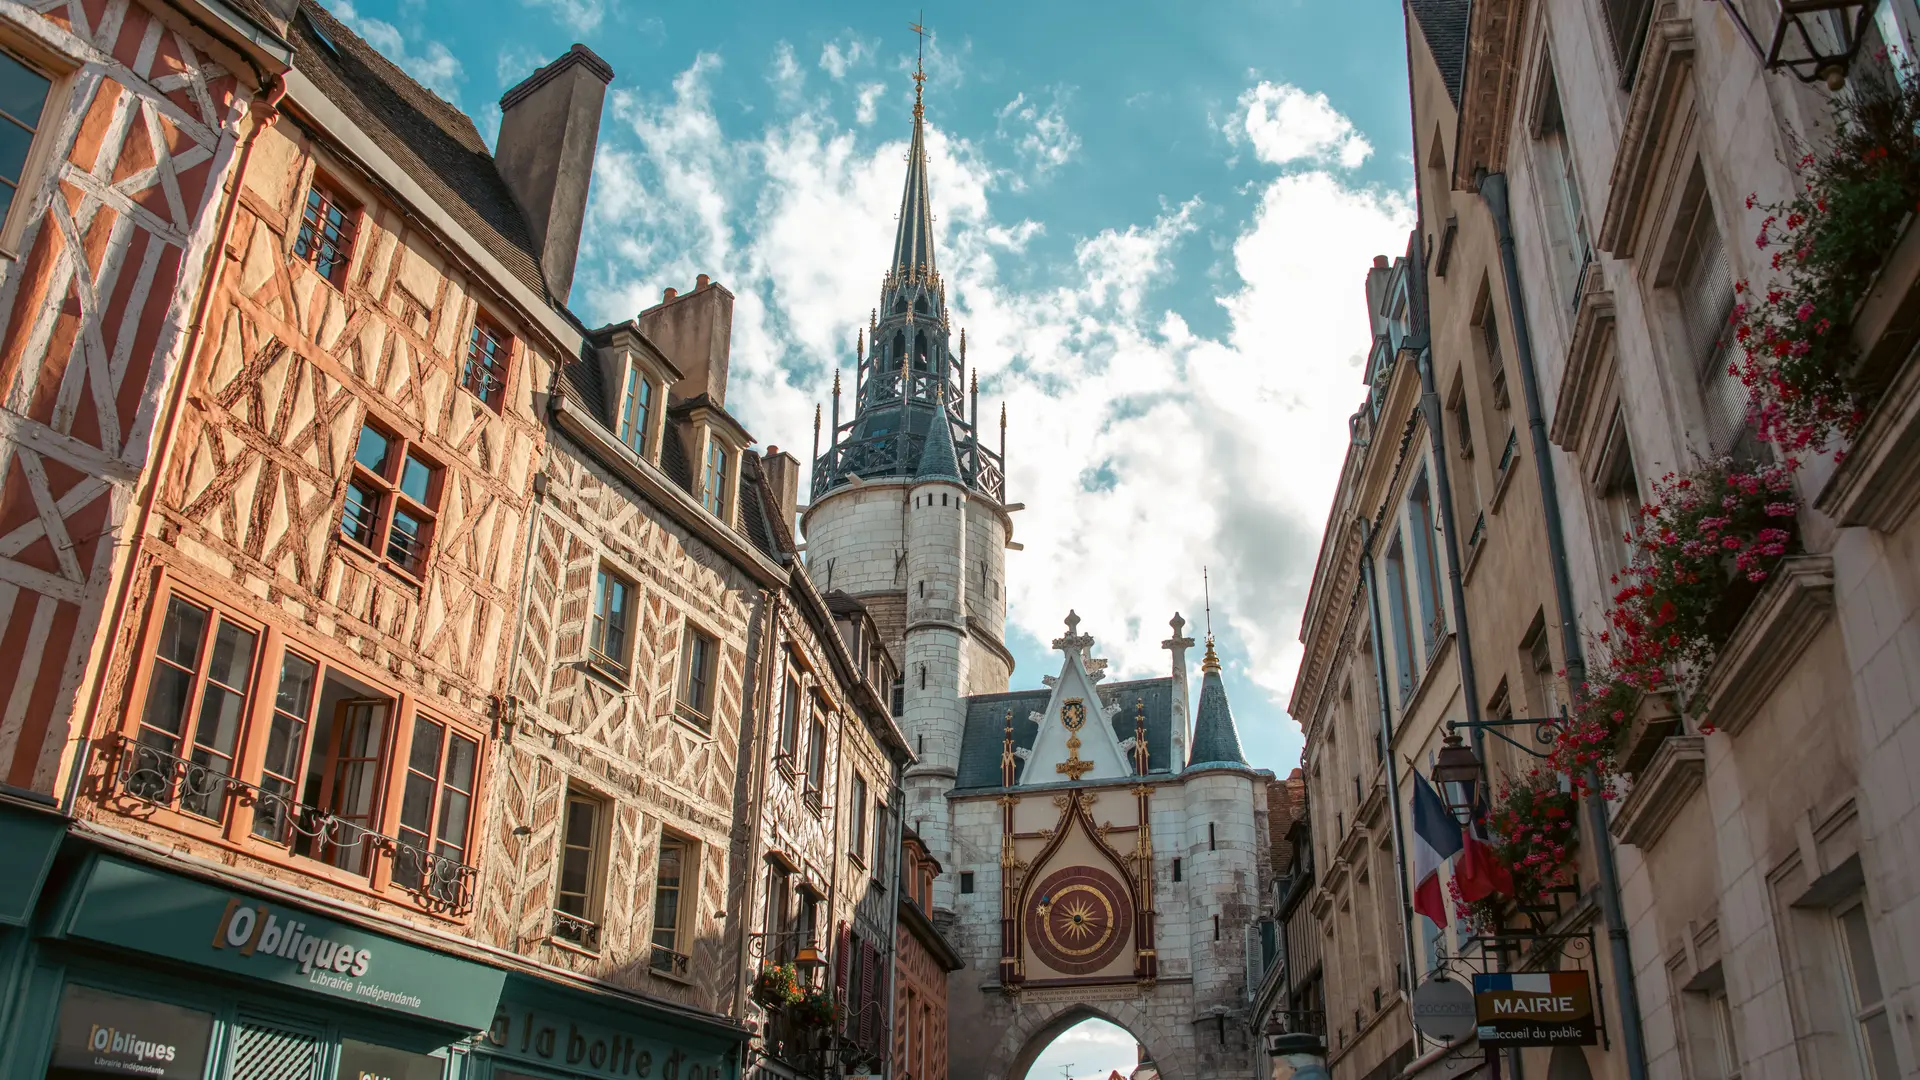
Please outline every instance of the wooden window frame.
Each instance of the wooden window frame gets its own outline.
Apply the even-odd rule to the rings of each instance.
[[[713,734],[713,713],[716,709],[719,689],[717,684],[720,667],[721,638],[696,624],[689,618],[683,620],[675,687],[673,716],[679,721],[709,737]],[[704,693],[705,701],[689,700],[689,691],[696,659],[693,644],[696,639],[706,642]]]
[[[361,432],[356,435],[348,477],[344,486],[336,533],[347,546],[407,579],[422,583],[428,576],[434,554],[434,544],[448,470],[435,456],[418,449],[418,442],[400,435],[369,412],[363,419]],[[379,503],[366,513],[370,518],[364,538],[349,531],[348,503],[357,489],[374,488]],[[419,523],[412,542],[415,552],[411,560],[396,559],[393,553],[394,518],[404,511]],[[359,459],[360,442],[369,428],[387,440],[387,450],[377,470]],[[425,503],[404,490],[406,465],[410,462],[421,464],[428,472]]]
[[[234,754],[236,783],[262,788],[284,662],[290,654],[314,665],[313,683],[295,766],[294,801],[301,799],[317,753],[332,753],[316,744],[315,729],[328,678],[336,676],[371,690],[376,699],[342,698],[336,708],[362,700],[378,700],[387,708],[375,755],[369,828],[372,833],[390,838],[397,834],[405,770],[395,748],[410,744],[420,711],[415,696],[361,670],[350,655],[328,643],[297,638],[239,608],[188,578],[170,570],[160,577],[144,615],[128,693],[115,729],[123,756],[140,730],[156,664],[155,657],[169,604],[175,597],[257,633],[248,697],[239,722]],[[369,846],[353,866],[342,866],[317,850],[303,851],[299,832],[282,839],[253,832],[262,811],[254,800],[232,793],[224,820],[218,823],[171,804],[163,806],[129,795],[113,772],[120,762],[108,758],[109,776],[100,801],[109,812],[136,813],[146,821],[226,850],[267,861],[308,878],[324,880],[362,895],[408,903],[434,918],[453,923],[469,922],[475,907],[439,903],[395,879],[393,852]],[[473,781],[475,797],[486,790],[490,765],[483,733],[434,713],[431,719],[477,744]],[[339,764],[322,764],[324,790],[313,792],[313,805],[326,811]],[[469,810],[467,853],[474,855],[476,808]],[[337,721],[329,745],[339,738]],[[188,707],[198,710],[197,692]]]
[[[442,860],[451,858],[443,849],[452,845],[445,837],[449,824],[446,806],[451,794],[465,798],[465,811],[460,824],[461,837],[454,865],[475,865],[465,861],[473,855],[479,791],[477,785],[482,744],[479,738],[425,711],[416,711],[410,724],[405,760],[395,753],[389,767],[402,774],[402,792],[393,827],[393,835],[402,845]],[[433,864],[422,860],[419,866],[409,866],[413,859],[400,848],[391,853],[393,875],[403,883],[418,878],[426,883],[418,890],[443,899],[442,884],[432,880]],[[425,780],[431,789],[425,830],[405,822],[417,777]],[[453,781],[453,751],[461,741],[472,747],[465,790]],[[429,771],[421,771],[421,739],[430,727],[438,729],[437,752]],[[409,841],[407,833],[419,834],[421,842]]]
[[[817,692],[810,696],[808,721],[808,739],[804,799],[817,816],[823,811],[824,787],[828,765],[827,752],[831,729],[828,703]]]
[[[701,503],[715,518],[730,526],[733,522],[736,502],[734,478],[738,471],[740,452],[709,427],[705,446],[699,465]],[[717,478],[714,456],[717,452],[720,456]]]
[[[650,451],[656,442],[653,431],[660,391],[650,371],[635,359],[629,359],[625,383],[622,388],[617,421],[617,434],[620,440],[642,458],[650,461],[655,460]],[[643,393],[646,401],[637,429],[634,423],[633,409],[636,393]]]
[[[634,601],[640,587],[631,578],[602,563],[597,566],[592,596],[588,639],[588,664],[593,669],[625,686],[630,677],[634,644]],[[623,588],[625,601],[619,617],[619,646],[617,653],[607,648],[608,628],[611,624],[608,611],[604,610],[609,584],[616,584]]]
[[[0,217],[0,259],[19,259],[19,245],[32,216],[28,208],[36,195],[58,169],[56,138],[43,137],[67,109],[81,60],[57,51],[4,23],[0,22],[0,50],[36,74],[47,79],[49,85],[38,116],[34,118],[28,153],[24,157],[13,199]],[[25,128],[25,116],[19,126]]]
[[[849,772],[848,817],[849,833],[848,856],[855,864],[863,869],[867,868],[868,862],[865,851],[867,840],[867,802],[868,786],[865,778],[856,767]]]
[[[154,799],[171,812],[201,821],[222,834],[231,826],[240,803],[224,780],[237,780],[243,775],[246,738],[262,697],[260,686],[267,643],[266,627],[206,598],[173,588],[156,594],[149,636],[138,656],[140,692],[128,698],[128,748],[138,769],[159,754],[187,764],[183,776],[175,776],[178,766],[168,763],[166,780],[154,789],[143,786],[141,798]],[[210,687],[238,698],[240,709],[231,745],[218,755],[227,763],[223,772],[196,761],[206,721],[204,712]],[[252,638],[243,688],[215,678],[210,668],[221,628],[231,626]],[[180,731],[172,732],[146,722],[153,705],[154,677],[165,669],[185,673],[187,690],[180,702]],[[194,644],[190,667],[179,660],[161,655],[161,643],[176,604],[199,611],[203,620]],[[188,800],[197,794],[211,801],[212,812],[189,807]],[[147,732],[174,740],[170,749],[148,741]],[[203,779],[200,786],[193,783],[197,769]],[[213,787],[204,786],[211,773]]]
[[[321,170],[315,169],[310,176],[305,195],[300,202],[298,222],[290,249],[293,258],[310,266],[316,274],[337,290],[345,291],[365,217],[364,205],[345,192],[344,187]],[[335,254],[324,271],[321,267],[323,253],[330,250]],[[340,220],[335,228],[328,228],[336,223],[327,220],[327,210],[333,210]]]
[[[591,791],[569,786],[564,796],[558,841],[558,852],[554,864],[553,910],[597,927],[604,918],[606,869],[609,861],[611,801]],[[569,853],[582,847],[570,841],[568,827],[576,803],[592,807],[594,816],[588,845],[584,849],[587,862],[584,890],[577,891],[565,889],[566,861]],[[562,906],[571,894],[579,896],[581,911],[571,911]]]
[[[799,773],[798,761],[800,744],[801,716],[805,708],[806,694],[802,675],[789,663],[783,673],[781,716],[775,760],[780,772],[789,783],[797,782]]]
[[[468,329],[467,343],[458,380],[460,387],[496,413],[503,411],[505,392],[512,374],[512,356],[516,342],[514,336],[483,307],[476,305],[474,317]]]
[[[698,910],[695,902],[700,886],[700,843],[685,834],[663,826],[656,850],[653,913],[649,936],[650,952],[649,969],[654,975],[682,983],[692,984],[690,939]],[[680,874],[674,887],[673,909],[675,924],[671,929],[672,944],[661,943],[658,923],[662,886],[658,871],[664,860],[664,853],[670,845],[678,848],[680,853]]]

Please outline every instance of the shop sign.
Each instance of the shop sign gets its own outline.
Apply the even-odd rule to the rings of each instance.
[[[347,1039],[342,1039],[336,1080],[441,1080],[445,1067],[445,1059]]]
[[[1464,984],[1442,976],[1435,976],[1418,987],[1413,994],[1412,1005],[1413,1022],[1422,1034],[1437,1041],[1450,1042],[1462,1038],[1473,1031],[1476,1025],[1476,1006],[1474,992]]]
[[[322,918],[285,904],[263,902],[212,885],[116,859],[103,857],[96,859],[67,929],[69,934],[476,1031],[486,1025],[498,1002],[505,975],[502,971]]]
[[[212,1014],[121,995],[69,983],[62,996],[52,1068],[56,1070],[160,1080],[200,1080],[203,1074],[214,1021]]]
[[[636,1024],[633,1028],[615,1028],[512,1004],[502,1004],[480,1041],[498,1055],[592,1076],[629,1080],[721,1080],[728,1076],[726,1049],[710,1039],[694,1043],[684,1037],[686,1033],[661,1023]],[[530,1080],[497,1069],[496,1080]]]
[[[1482,1044],[1502,1046],[1576,1046],[1597,1044],[1598,1038],[1589,977],[1585,970],[1532,974],[1476,974],[1473,980],[1478,1039]]]

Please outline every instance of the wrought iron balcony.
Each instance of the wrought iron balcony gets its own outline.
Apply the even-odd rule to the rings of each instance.
[[[683,981],[690,980],[690,956],[656,943],[652,947],[650,970]]]
[[[123,737],[101,743],[99,753],[107,768],[108,796],[147,807],[172,810],[221,824],[236,806],[252,808],[251,835],[299,855],[372,878],[375,857],[383,853],[391,858],[390,880],[431,909],[458,916],[471,912],[477,868],[380,833],[278,791],[238,779],[219,770],[158,748]]]
[[[563,911],[554,910],[551,934],[553,938],[589,952],[598,952],[600,948],[601,928],[599,924]]]

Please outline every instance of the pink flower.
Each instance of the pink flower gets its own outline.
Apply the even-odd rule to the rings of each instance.
[[[1814,306],[1809,302],[1803,302],[1796,310],[1795,315],[1798,320],[1803,322],[1809,319],[1815,311]]]

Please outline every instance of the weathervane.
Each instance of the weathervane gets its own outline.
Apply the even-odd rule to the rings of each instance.
[[[916,60],[916,69],[912,77],[916,84],[915,89],[916,99],[914,107],[914,117],[916,121],[923,119],[922,91],[925,78],[923,63],[924,59],[924,44],[926,32],[922,22],[910,23],[910,28],[919,38]],[[923,10],[919,17],[924,18]]]

